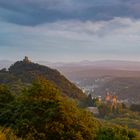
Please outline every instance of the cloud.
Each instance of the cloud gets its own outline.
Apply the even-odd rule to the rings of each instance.
[[[63,61],[63,59],[66,61],[72,60],[93,59],[99,58],[106,59],[117,57],[118,58],[131,58],[136,59],[136,57],[139,57],[140,50],[139,46],[140,38],[140,20],[138,20],[127,18],[122,18],[118,17],[108,21],[101,20],[103,21],[96,21],[66,20],[62,20],[51,23],[47,23],[35,26],[22,26],[1,21],[0,24],[1,29],[0,36],[0,48],[1,52],[9,50],[9,56],[7,51],[8,58],[12,53],[15,58],[15,52],[18,56],[23,55],[28,55],[33,57],[37,59],[52,60],[56,61],[58,60]],[[1,55],[5,55],[3,52]]]
[[[140,17],[140,13],[139,15],[140,9],[140,1],[138,0],[93,0],[62,0],[11,0],[5,0],[0,0],[0,17],[2,17],[4,21],[21,25],[26,25],[33,26],[46,23],[49,22],[55,22],[59,20],[77,20],[86,21],[88,20],[95,21],[110,20],[115,18],[116,17],[125,17],[139,19]]]
[[[49,59],[59,60],[64,58],[65,60],[74,59],[80,60],[83,59],[91,59],[99,57],[103,58],[114,57],[122,58],[125,57],[130,58],[131,56],[135,58],[139,58],[140,48],[139,49],[140,35],[140,0],[11,0],[0,0],[0,47],[1,57],[7,53],[7,56],[15,57],[15,51],[19,56],[24,54],[33,56],[34,58]]]

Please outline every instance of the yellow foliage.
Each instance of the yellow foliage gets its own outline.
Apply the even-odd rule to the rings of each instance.
[[[0,140],[23,140],[21,139],[16,137],[16,134],[15,136],[11,130],[7,128],[8,129],[6,129],[2,132],[0,129]]]
[[[6,140],[5,134],[1,132],[0,133],[0,140]]]

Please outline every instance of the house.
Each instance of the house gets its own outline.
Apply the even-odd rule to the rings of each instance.
[[[98,115],[99,113],[99,111],[97,107],[87,107],[87,110],[95,115]]]

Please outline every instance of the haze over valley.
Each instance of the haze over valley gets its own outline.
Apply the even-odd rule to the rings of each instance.
[[[0,140],[140,140],[140,0],[0,0]]]
[[[37,63],[41,64],[57,69],[64,75],[72,82],[74,83],[80,88],[87,94],[91,93],[93,97],[103,96],[102,97],[103,99],[108,91],[112,92],[116,95],[118,96],[119,100],[123,101],[129,104],[136,103],[140,103],[139,99],[140,97],[140,62],[132,61],[125,61],[109,60],[105,60],[103,61],[84,61],[67,63],[61,62],[57,62],[53,63],[48,61],[38,61]],[[1,59],[0,64],[1,69],[6,67],[7,68],[14,62],[6,60],[2,60]]]

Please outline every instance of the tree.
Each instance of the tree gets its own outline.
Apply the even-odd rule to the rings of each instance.
[[[8,88],[4,85],[0,85],[0,107],[3,107],[4,105],[9,103],[14,100],[14,96],[13,96]]]
[[[46,80],[42,79],[38,79],[38,80],[34,82],[32,86],[24,91],[23,95],[13,102],[11,104],[7,110],[1,115],[0,116],[0,123],[1,125],[3,121],[9,127],[11,127],[18,136],[27,139],[30,135],[30,139],[41,140],[62,140],[60,139],[66,140],[68,139],[73,140],[77,139],[78,140],[93,140],[95,139],[98,128],[100,125],[100,123],[94,119],[92,115],[88,112],[79,109],[74,101],[62,96],[61,95],[60,91],[51,83]],[[4,118],[6,117],[7,119]]]
[[[113,126],[109,125],[111,126],[108,126],[104,127],[106,126],[101,127],[99,131],[98,132],[96,139],[97,140],[139,140],[140,137],[138,136],[138,132],[137,132],[134,130],[129,130],[126,128],[118,126]]]
[[[123,109],[122,103],[119,103],[117,107],[117,113],[120,113],[118,114],[122,113]]]
[[[90,113],[82,109],[78,108],[76,102],[63,96],[57,88],[53,84],[46,80],[39,78],[29,87],[23,91],[22,95],[21,95],[13,100],[6,100],[5,105],[0,113],[0,124],[5,130],[10,129],[7,133],[0,132],[1,139],[10,140],[7,136],[10,136],[11,140],[17,140],[16,136],[25,140],[133,140],[139,138],[136,131],[131,131],[126,128],[109,125],[109,126],[105,123],[101,123],[94,118]],[[1,91],[5,93],[6,89],[2,85]],[[10,93],[6,92],[7,96]],[[8,104],[7,101],[11,101]]]

